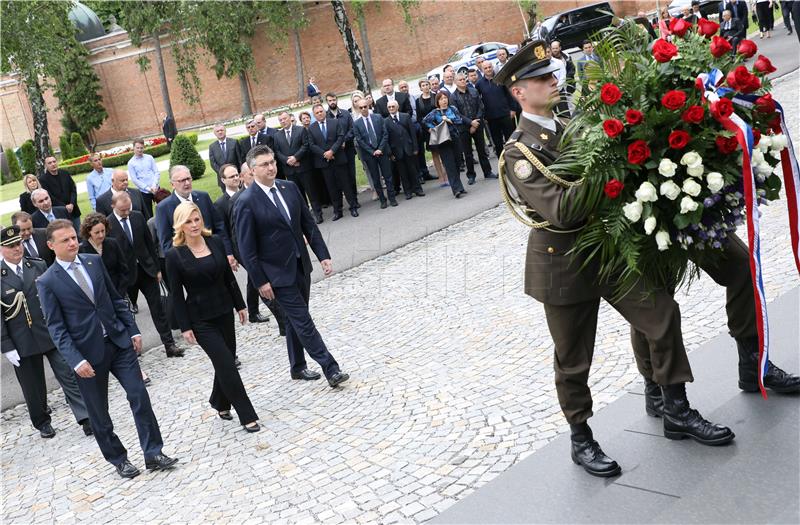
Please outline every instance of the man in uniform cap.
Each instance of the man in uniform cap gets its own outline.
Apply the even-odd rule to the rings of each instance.
[[[522,107],[522,119],[506,145],[500,161],[500,178],[513,209],[520,208],[525,212],[517,212],[532,228],[529,236],[525,275],[525,292],[543,303],[555,350],[554,364],[556,388],[561,408],[571,428],[571,455],[574,462],[593,475],[606,477],[620,474],[618,463],[606,455],[595,440],[587,421],[592,416],[592,399],[587,382],[594,348],[597,318],[600,299],[605,299],[647,340],[653,381],[662,387],[664,405],[663,414],[664,435],[671,439],[691,438],[706,445],[721,445],[731,441],[735,436],[729,428],[711,423],[690,407],[685,390],[685,382],[693,380],[680,329],[680,312],[677,304],[666,290],[654,290],[649,296],[646,289],[636,287],[617,300],[612,284],[598,284],[596,265],[590,264],[584,270],[581,255],[572,256],[570,252],[584,223],[585,217],[577,215],[573,204],[581,189],[581,181],[564,180],[547,169],[559,156],[559,144],[565,124],[555,119],[552,109],[559,100],[557,81],[553,74],[556,68],[547,57],[545,41],[533,41],[513,56],[498,74],[495,81],[505,84]]]
[[[47,392],[42,357],[47,357],[56,378],[62,387],[71,410],[87,436],[93,434],[86,407],[78,388],[73,372],[56,349],[48,332],[34,281],[47,270],[47,264],[42,259],[24,256],[19,226],[4,227],[0,233],[0,245],[2,249],[0,296],[2,311],[0,322],[2,329],[1,351],[12,364],[26,403],[33,426],[38,429],[42,438],[51,438],[55,436],[47,406]]]

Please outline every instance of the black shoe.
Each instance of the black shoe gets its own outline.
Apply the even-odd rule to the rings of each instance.
[[[234,360],[234,364],[237,369],[240,369],[242,365],[242,364],[238,357],[235,357]]]
[[[257,423],[252,423],[254,424],[243,425],[243,427],[246,431],[250,433],[254,433],[260,431],[260,425]]]
[[[661,389],[659,385],[649,379],[645,379],[645,387],[644,391],[645,395],[645,406],[647,415],[654,417],[663,417],[663,399]]]
[[[41,425],[38,429],[41,437],[47,439],[52,438],[56,435],[56,431],[53,428],[49,422]]]
[[[672,385],[662,386],[663,406],[663,420],[664,436],[669,439],[678,440],[686,438],[691,438],[702,444],[714,446],[728,443],[734,439],[735,435],[728,427],[711,423],[703,418],[698,411],[691,408],[686,395],[684,382]]]
[[[85,436],[92,436],[93,434],[93,430],[90,423],[88,419],[84,419],[79,423],[82,427],[83,433],[84,431]]]
[[[229,409],[225,411],[218,411],[218,417],[224,420],[228,421],[233,420],[233,417]]]
[[[423,176],[423,178],[424,180],[429,181],[438,180],[438,178],[437,177],[430,174],[427,174]]]
[[[285,323],[279,323],[279,336],[283,337],[287,336],[286,335]]]
[[[322,213],[318,213],[320,214],[315,214],[315,222],[316,224],[320,224],[324,222],[324,217],[323,219]]]
[[[165,348],[167,358],[180,357],[184,357],[184,350],[180,348],[173,342],[169,343],[165,343]]]
[[[47,415],[51,415],[52,414],[52,410],[50,406],[48,404],[46,407],[46,413]]]
[[[355,207],[356,208],[360,208],[361,206],[359,202],[357,201],[356,200]]]
[[[571,441],[571,457],[574,463],[580,466],[588,473],[594,476],[603,477],[612,477],[621,474],[621,468],[618,463],[606,455],[602,450],[597,441],[590,439],[583,441]]]
[[[143,382],[146,387],[150,385],[152,382],[151,378],[149,376],[145,376],[143,379]]]
[[[381,201],[380,205],[380,209],[386,209],[388,206],[387,202],[384,200],[385,201]]]
[[[151,470],[166,470],[173,467],[179,460],[176,458],[171,458],[167,456],[162,453],[160,453],[152,458],[145,460],[146,469]]]
[[[340,371],[336,373],[328,379],[329,384],[331,388],[335,388],[342,383],[343,383],[349,379],[349,375]]]
[[[392,200],[391,199],[390,204],[392,207],[396,207],[398,206],[398,202],[396,200]]]
[[[252,323],[260,323],[269,322],[270,318],[260,313],[258,313],[253,315],[249,315],[249,322]]]
[[[421,190],[414,193],[418,197],[424,197],[426,195],[423,190],[422,192]]]
[[[307,369],[304,369],[297,373],[291,373],[291,378],[294,380],[317,380],[321,378],[321,376],[319,373],[311,371]]]
[[[133,465],[130,461],[126,459],[120,464],[115,466],[116,470],[120,477],[128,479],[134,478],[140,474],[139,469]]]
[[[410,194],[405,194],[405,200],[411,200],[413,198],[413,194],[408,193]]]
[[[473,176],[468,178],[468,185],[474,185],[476,181],[476,178]]]
[[[487,179],[498,179],[498,175],[493,173],[489,173],[488,175],[484,175],[484,178]]]
[[[139,309],[137,304],[133,303],[131,303],[130,309],[131,311],[134,315],[139,313]]]
[[[336,221],[342,218],[343,216],[343,214],[338,212],[336,214],[335,212],[332,218],[332,221]]]
[[[354,216],[354,218],[359,216],[359,214],[356,208],[354,208],[350,210],[350,213],[353,218]]]
[[[748,392],[758,392],[758,339],[754,338],[736,339],[739,356],[739,380],[738,385],[741,390]],[[800,392],[800,377],[785,372],[768,360],[767,371],[763,378],[764,386],[779,394],[792,394]]]

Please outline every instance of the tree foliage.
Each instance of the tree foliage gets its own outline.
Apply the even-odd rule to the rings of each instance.
[[[63,132],[59,138],[59,148],[62,159],[67,159],[72,158],[76,155],[73,155],[72,150],[69,133]]]
[[[22,179],[22,173],[19,162],[13,148],[3,148],[7,160],[8,168],[8,173],[3,175],[2,183],[8,183],[20,180]]]
[[[73,157],[77,157],[85,155],[89,153],[83,140],[83,138],[80,133],[76,132],[72,132],[70,135],[70,145]]]
[[[27,174],[34,174],[37,172],[36,161],[36,152],[33,141],[29,139],[20,146],[20,158],[23,171]]]
[[[192,179],[199,179],[205,173],[206,165],[199,153],[197,152],[190,139],[186,135],[179,133],[176,137],[171,146],[170,167],[177,165],[183,165],[188,167],[191,173]]]

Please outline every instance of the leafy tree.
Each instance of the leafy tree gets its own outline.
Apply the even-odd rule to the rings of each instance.
[[[188,167],[191,173],[192,179],[199,179],[205,173],[206,167],[205,162],[194,147],[190,139],[186,135],[179,133],[173,142],[171,147],[170,164],[170,168],[176,165],[183,165]]]
[[[2,181],[4,184],[20,180],[22,179],[22,173],[19,162],[13,148],[2,148],[6,157],[9,170],[7,174],[4,176]]]
[[[72,132],[70,135],[70,144],[73,157],[79,157],[88,154],[89,152],[87,149],[82,137],[80,133],[76,132]]]
[[[69,159],[75,156],[72,152],[72,148],[69,134],[65,132],[60,135],[59,140],[59,147],[62,159]]]
[[[20,156],[22,168],[25,174],[37,174],[36,157],[36,150],[33,141],[29,139],[20,146]]]

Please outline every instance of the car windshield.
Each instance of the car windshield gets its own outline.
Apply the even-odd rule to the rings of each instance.
[[[448,64],[450,62],[455,62],[460,60],[464,58],[464,57],[468,51],[467,49],[464,49],[457,52],[448,59],[447,60]]]

